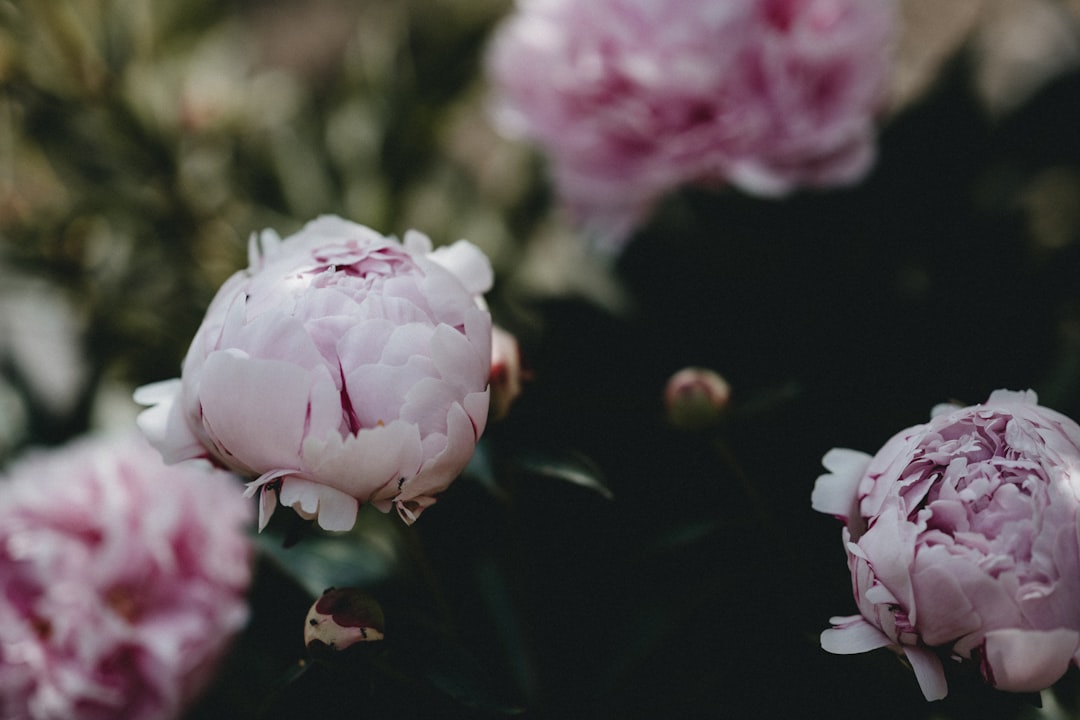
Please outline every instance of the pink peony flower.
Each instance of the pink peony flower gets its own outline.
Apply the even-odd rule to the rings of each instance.
[[[509,414],[510,408],[523,391],[523,382],[529,373],[523,368],[520,347],[516,338],[511,332],[494,325],[492,336],[492,358],[490,376],[491,397],[490,416],[493,421],[504,420]]]
[[[830,472],[819,477],[812,496],[813,508],[844,520],[843,538],[860,615],[831,618],[832,627],[821,635],[822,646],[832,653],[857,653],[889,645],[905,654],[928,701],[945,697],[947,690],[941,657],[975,661],[987,683],[1005,691],[1026,692],[1046,689],[1063,675],[1070,664],[1080,663],[1080,551],[1077,528],[1080,499],[1080,427],[1067,417],[1038,405],[1035,393],[998,390],[984,404],[961,408],[939,405],[929,423],[903,430],[873,457],[851,450],[835,449],[826,454],[823,463]]]
[[[141,436],[88,439],[59,450],[33,455],[12,467],[9,477],[0,482],[0,717],[13,720],[162,719],[176,717],[207,684],[230,639],[247,620],[246,591],[251,575],[251,549],[246,532],[253,513],[226,473],[194,466],[168,468]]]
[[[497,31],[490,49],[487,68],[494,87],[494,119],[507,135],[533,140],[548,154],[559,196],[579,217],[618,243],[662,195],[688,183],[731,184],[753,194],[776,195],[801,186],[827,186],[855,182],[867,172],[875,157],[875,120],[885,100],[895,0],[672,0],[660,3],[635,0],[519,0],[517,9]]]
[[[261,493],[259,528],[264,527],[279,500],[329,531],[352,528],[360,503],[372,503],[386,513],[394,505],[405,522],[412,522],[465,467],[484,428],[489,405],[488,381],[491,357],[491,320],[480,296],[493,281],[491,266],[478,248],[464,241],[434,251],[428,238],[411,230],[401,243],[365,227],[327,216],[317,219],[283,242],[272,230],[252,239],[249,268],[230,277],[215,296],[183,362],[182,378],[139,388],[137,401],[156,405],[140,414],[139,424],[170,463],[199,457],[253,478],[247,494]]]

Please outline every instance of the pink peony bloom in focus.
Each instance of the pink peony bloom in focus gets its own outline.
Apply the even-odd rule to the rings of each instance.
[[[386,513],[394,505],[405,522],[413,522],[464,469],[485,426],[489,401],[488,382],[491,357],[491,320],[480,295],[493,284],[492,268],[480,250],[464,241],[433,251],[429,238],[411,230],[401,242],[339,218],[326,215],[283,241],[272,230],[252,239],[249,268],[230,277],[215,296],[183,362],[182,378],[139,388],[135,399],[155,406],[140,414],[139,424],[169,463],[200,457],[252,478],[247,494],[260,493],[260,528],[265,526],[278,501],[329,530],[347,530],[354,525],[360,503],[371,503]]]
[[[895,11],[894,0],[672,0],[661,2],[636,0],[521,0],[496,33],[488,57],[489,75],[494,86],[494,119],[507,135],[532,140],[547,153],[558,194],[577,216],[615,244],[624,239],[660,196],[688,183],[732,184],[752,194],[777,195],[801,186],[821,187],[856,182],[868,171],[875,157],[875,120],[884,105]]]
[[[12,720],[164,719],[178,717],[208,683],[231,638],[245,624],[248,612],[245,595],[251,576],[251,549],[247,533],[253,513],[226,473],[199,466],[167,467],[146,440],[137,434],[131,437],[87,439],[51,452],[40,452],[16,464],[0,483],[0,717]]]
[[[874,457],[853,450],[833,449],[822,460],[829,473],[819,477],[812,496],[813,508],[843,520],[843,534],[859,615],[831,618],[832,628],[821,634],[822,647],[833,653],[857,653],[889,645],[905,654],[928,701],[947,695],[942,657],[973,661],[988,684],[1005,691],[1032,692],[1048,688],[1080,659],[1080,550],[1077,530],[1080,505],[1080,427],[1067,417],[1038,405],[1035,393],[998,390],[983,404],[969,407],[939,406],[930,422],[904,430],[889,441]]]

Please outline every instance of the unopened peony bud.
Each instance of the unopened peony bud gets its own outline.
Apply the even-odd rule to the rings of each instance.
[[[717,373],[706,368],[688,367],[677,372],[669,378],[665,389],[664,398],[667,420],[676,427],[693,430],[702,429],[712,426],[720,419],[730,402],[731,388],[727,381]]]
[[[492,332],[492,358],[490,380],[491,397],[489,414],[492,420],[502,420],[508,415],[512,404],[522,391],[523,374],[520,348],[514,335],[495,325]]]
[[[328,588],[312,606],[307,615],[304,630],[305,644],[312,656],[325,656],[329,653],[342,651],[359,643],[383,640],[385,625],[383,612],[379,602],[365,592],[355,588]]]

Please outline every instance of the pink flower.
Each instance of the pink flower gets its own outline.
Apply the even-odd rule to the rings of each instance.
[[[476,247],[464,241],[434,251],[427,237],[411,231],[401,243],[365,227],[327,216],[317,219],[283,242],[271,230],[252,240],[249,268],[230,277],[215,296],[183,362],[182,378],[140,388],[135,399],[155,406],[141,413],[138,422],[169,463],[201,457],[252,478],[247,494],[261,493],[259,528],[264,527],[279,500],[329,531],[352,528],[360,503],[371,503],[386,513],[394,505],[405,522],[412,522],[465,467],[484,428],[490,399],[487,388],[491,357],[491,320],[480,295],[493,283],[491,264]]]
[[[875,119],[883,105],[889,68],[888,55],[894,16],[894,0],[669,0],[661,3],[638,0],[519,0],[517,9],[496,32],[487,61],[495,92],[495,122],[509,135],[531,139],[548,154],[559,195],[578,216],[617,243],[641,220],[658,197],[686,183],[732,184],[753,194],[777,195],[803,185],[826,186],[855,182],[867,172],[875,156]]]
[[[251,576],[251,549],[246,532],[253,513],[226,473],[195,466],[167,467],[141,436],[89,439],[49,453],[41,452],[15,465],[0,486],[0,717],[16,720],[158,719],[177,717],[209,680],[230,639],[247,621],[245,594]]]
[[[490,376],[491,398],[490,416],[493,421],[505,419],[509,413],[511,406],[523,391],[523,381],[527,373],[523,368],[520,348],[516,336],[500,327],[494,326],[492,336],[492,358]]]
[[[1005,691],[1026,692],[1048,688],[1080,659],[1080,551],[1077,528],[1080,499],[1080,427],[1067,417],[1038,405],[1035,393],[998,390],[984,404],[963,408],[939,406],[930,422],[902,431],[872,457],[852,450],[832,449],[822,461],[829,472],[818,479],[812,498],[813,508],[844,520],[843,538],[860,615],[832,618],[833,628],[822,633],[821,645],[832,653],[856,653],[890,645],[907,656],[928,701],[945,697],[947,690],[941,657],[975,661],[987,683]]]

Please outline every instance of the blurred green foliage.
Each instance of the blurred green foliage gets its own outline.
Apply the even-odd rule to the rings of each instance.
[[[184,2],[165,0],[60,0],[0,4],[0,268],[7,290],[17,292],[13,279],[35,278],[68,299],[84,333],[79,338],[89,370],[81,393],[92,394],[103,375],[128,385],[176,375],[183,352],[213,292],[228,275],[245,265],[248,234],[272,226],[284,235],[318,214],[334,213],[399,236],[408,228],[423,228],[439,245],[465,236],[483,248],[502,269],[513,263],[536,212],[530,156],[498,139],[485,122],[479,64],[485,36],[507,5],[500,0],[457,2],[431,0]],[[58,441],[90,426],[93,398],[86,398],[66,417],[34,418],[24,440]]]

